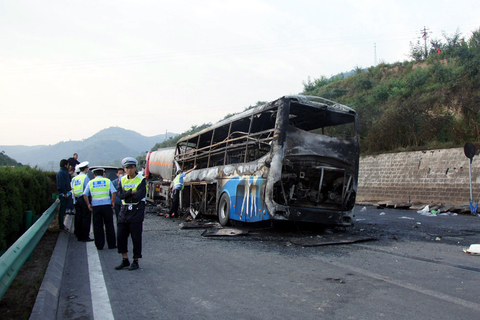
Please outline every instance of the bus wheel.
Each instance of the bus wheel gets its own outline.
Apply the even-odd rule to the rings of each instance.
[[[221,196],[218,209],[218,214],[219,222],[222,226],[226,226],[227,225],[229,221],[230,207],[230,200],[228,194],[225,193]]]

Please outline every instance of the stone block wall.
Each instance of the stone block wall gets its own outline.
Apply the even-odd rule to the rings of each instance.
[[[469,159],[465,156],[463,148],[395,153],[361,157],[360,162],[357,196],[357,202],[368,201],[386,201],[432,203],[448,203],[456,205],[468,205],[470,198]],[[474,156],[472,164],[472,178],[473,200],[478,201],[480,197],[480,156]]]

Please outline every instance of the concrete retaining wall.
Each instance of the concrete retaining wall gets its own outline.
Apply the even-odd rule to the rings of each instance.
[[[396,153],[362,157],[360,161],[359,180],[357,196],[357,202],[368,201],[386,201],[432,203],[450,203],[456,205],[468,205],[470,197],[469,174],[469,159],[465,156],[463,148]],[[472,164],[472,178],[473,200],[477,201],[480,197],[480,156],[474,156]]]

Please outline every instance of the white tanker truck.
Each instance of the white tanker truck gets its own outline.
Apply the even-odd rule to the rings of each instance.
[[[169,205],[169,200],[170,184],[175,177],[175,173],[177,169],[176,165],[174,163],[175,147],[165,148],[150,152],[146,155],[145,169],[144,173],[147,180],[147,184],[148,188],[146,200],[152,203],[167,206]]]

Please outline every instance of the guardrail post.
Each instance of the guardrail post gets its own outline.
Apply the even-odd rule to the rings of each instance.
[[[29,229],[31,227],[32,223],[33,212],[29,210],[25,211],[25,231]]]

